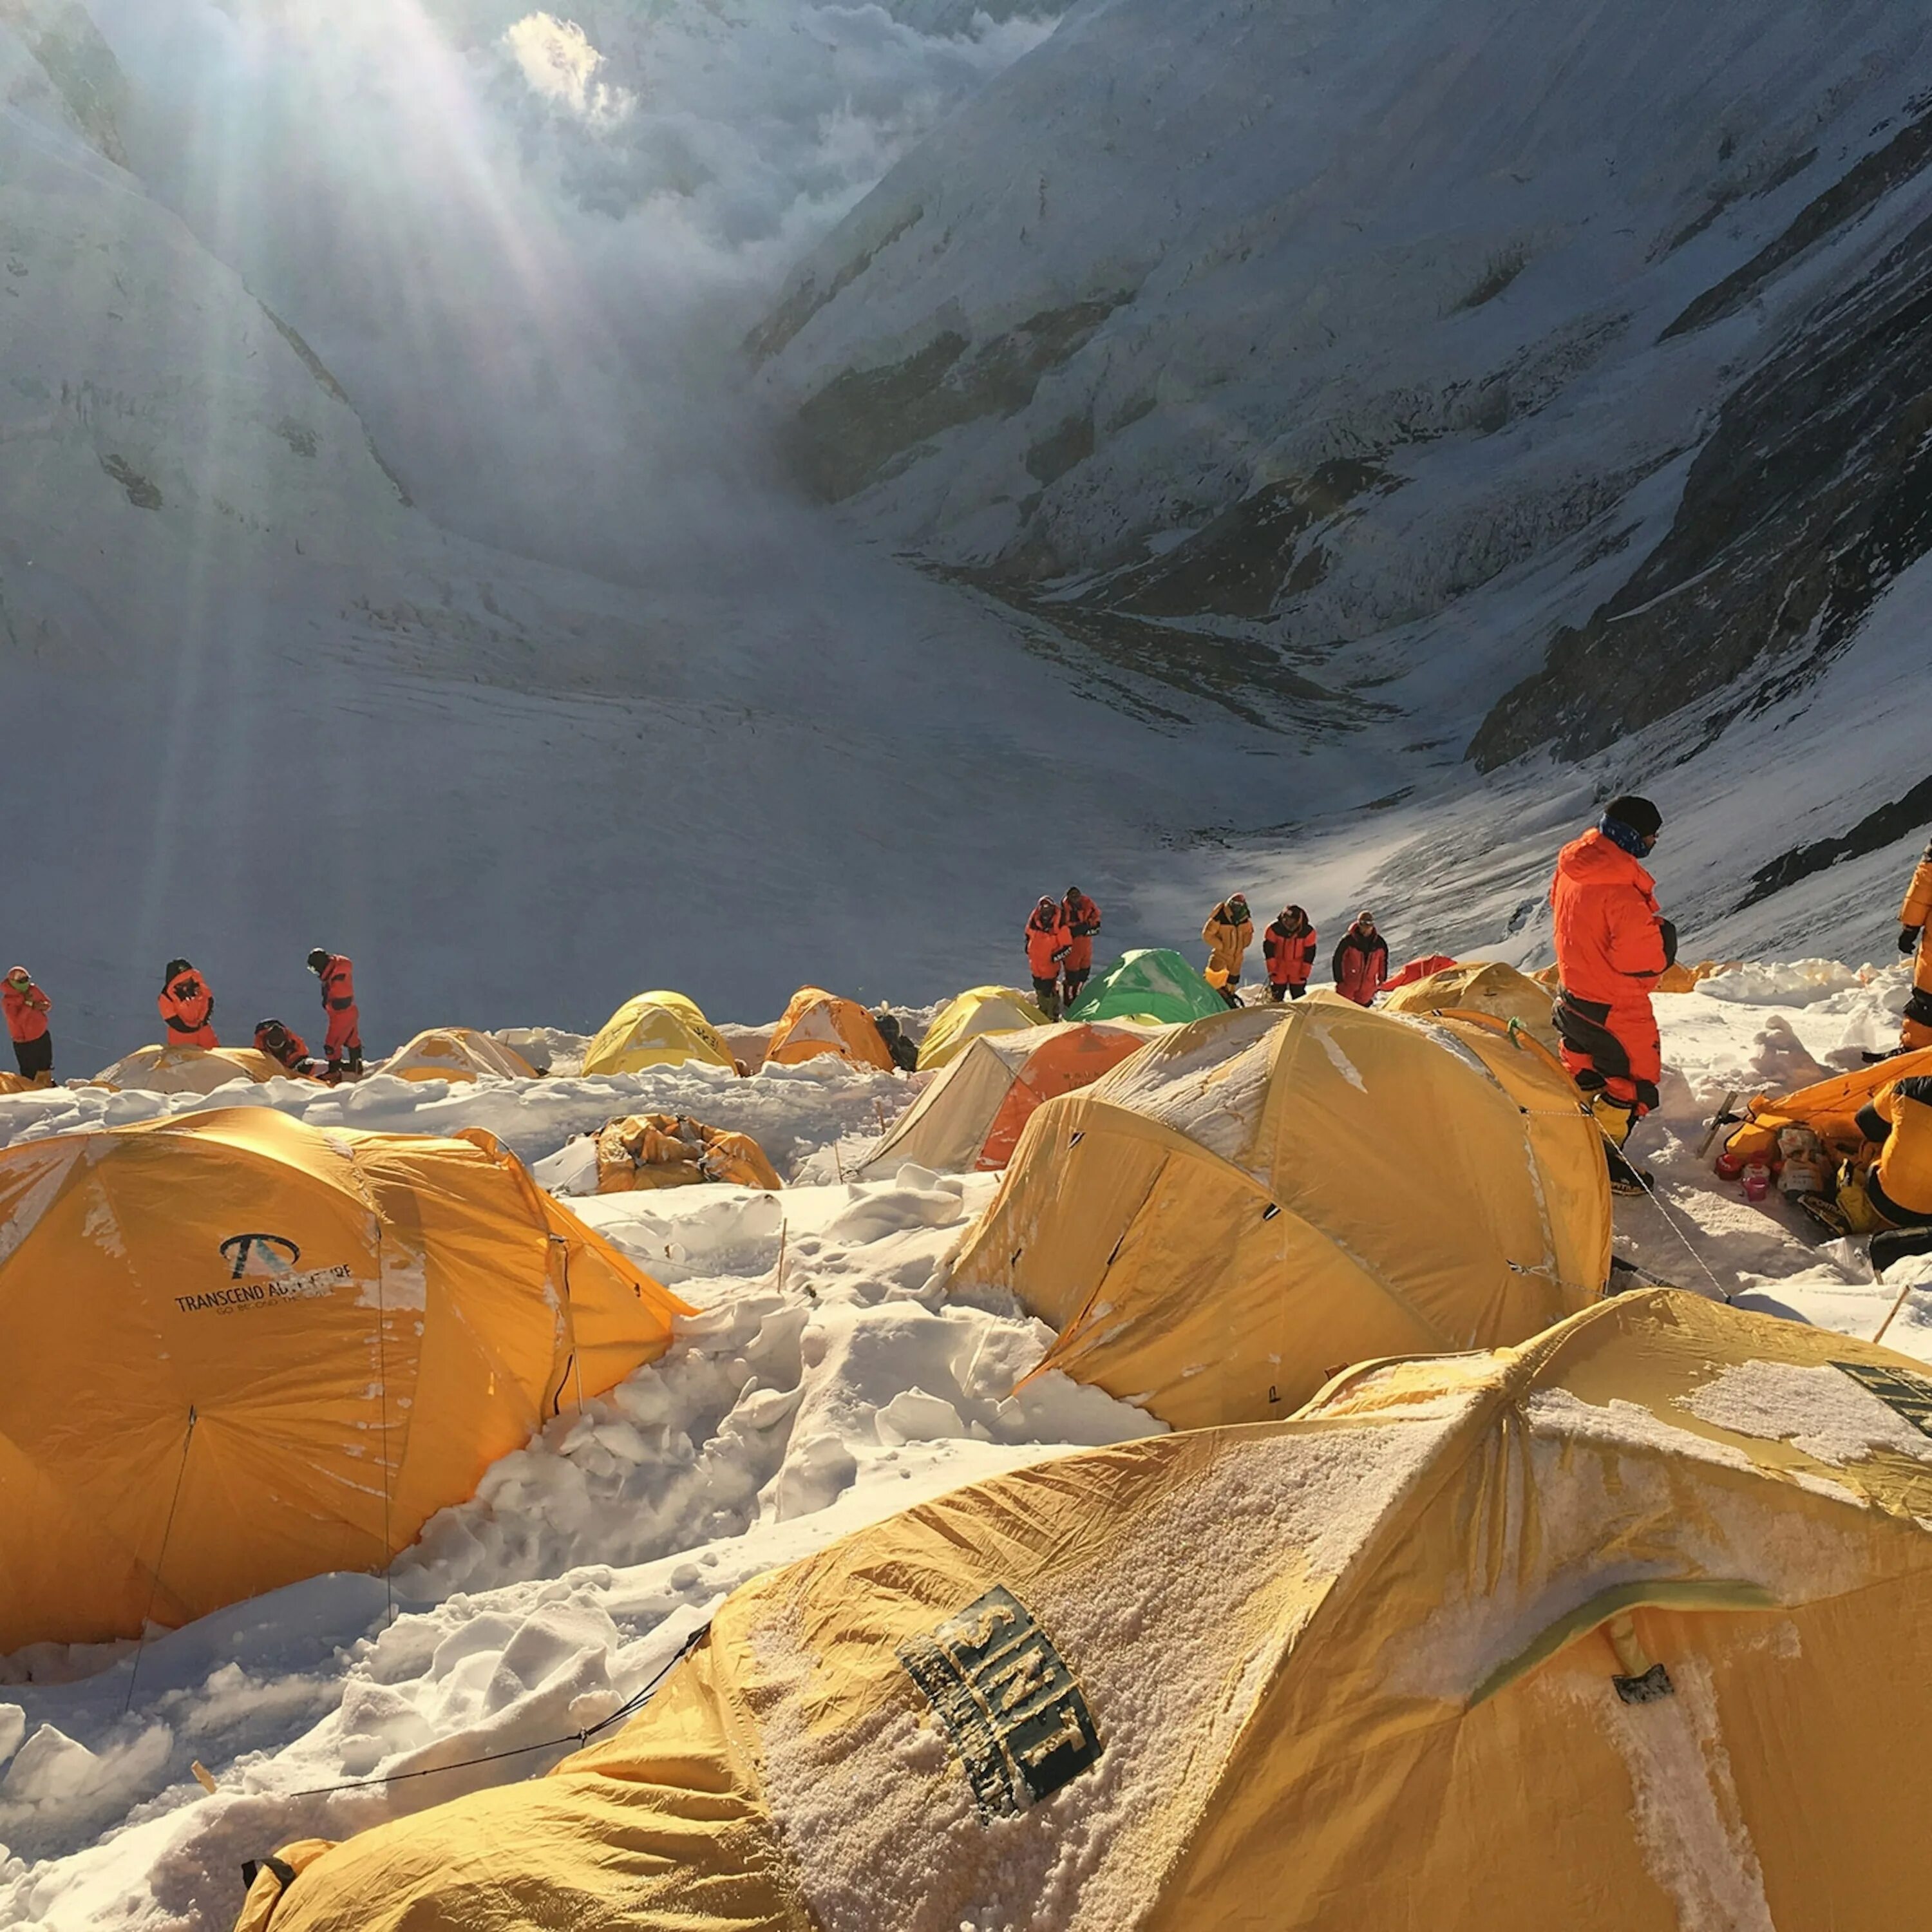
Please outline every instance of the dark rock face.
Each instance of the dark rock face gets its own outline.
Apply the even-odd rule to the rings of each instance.
[[[1489,770],[1546,742],[1574,757],[1590,754],[1694,701],[1738,686],[1735,700],[1717,707],[1709,729],[1810,676],[1850,641],[1859,622],[1893,578],[1932,548],[1932,220],[1927,220],[1859,278],[1816,306],[1730,394],[1690,472],[1672,529],[1628,583],[1581,628],[1558,632],[1543,670],[1505,694],[1468,747],[1478,767]],[[1711,320],[1750,295],[1736,276],[1707,298]],[[1812,205],[1862,212],[1871,196],[1832,190]],[[1810,242],[1826,235],[1809,211],[1799,219]],[[1929,142],[1910,146],[1922,168],[1932,158]]]
[[[1027,406],[1046,371],[1075,353],[1125,296],[1078,303],[1034,314],[1006,333],[975,346],[958,332],[943,332],[918,352],[893,365],[841,374],[799,410],[792,454],[802,476],[823,496],[834,501],[850,496],[889,472],[892,459],[950,428],[988,415],[1008,416]]]

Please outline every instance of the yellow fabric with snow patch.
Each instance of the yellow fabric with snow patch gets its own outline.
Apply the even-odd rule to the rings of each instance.
[[[1529,1038],[1480,1015],[1425,1019],[1311,998],[1291,1006],[1241,1009],[1168,1030],[1090,1088],[1048,1102],[1030,1120],[995,1200],[964,1238],[952,1269],[956,1284],[1004,1287],[1060,1333],[1038,1373],[1059,1369],[1183,1428],[1280,1418],[1306,1400],[1336,1366],[1372,1356],[1490,1346],[1522,1340],[1600,1294],[1610,1265],[1611,1202],[1600,1133],[1558,1061]]]
[[[581,1071],[586,1075],[636,1072],[655,1066],[675,1066],[693,1060],[740,1071],[736,1058],[694,1003],[679,993],[659,991],[640,994],[620,1007],[594,1038],[585,1055]]]
[[[890,1072],[896,1063],[868,1010],[853,1000],[839,998],[815,987],[805,987],[794,994],[769,1042],[763,1059],[768,1064],[794,1066],[817,1058],[833,1056],[854,1065]]]
[[[983,986],[965,991],[940,1010],[921,1044],[918,1058],[919,1071],[944,1066],[976,1036],[1047,1025],[1046,1016],[1026,994],[1010,988]]]
[[[509,1932],[542,1923],[608,1932],[955,1932],[962,1924],[1104,1932],[1325,1932],[1362,1928],[1873,1932],[1917,1924],[1922,1890],[1923,1740],[1932,1708],[1932,1382],[1890,1352],[1669,1290],[1603,1302],[1520,1348],[1355,1369],[1285,1423],[1166,1436],[1046,1462],[930,1501],[737,1590],[644,1714],[548,1776],[380,1826],[308,1864],[248,1932]]]
[[[1384,1011],[1418,1014],[1438,1012],[1477,1012],[1507,1022],[1514,1019],[1552,1053],[1557,1050],[1558,1038],[1552,1018],[1553,1003],[1550,989],[1514,967],[1499,962],[1466,963],[1433,974],[1384,997]]]
[[[534,1185],[521,1165],[480,1131],[454,1139],[315,1130],[272,1109],[217,1109],[92,1134],[50,1138],[0,1150],[0,1654],[36,1641],[92,1642],[136,1635],[145,1615],[170,1626],[311,1574],[382,1568],[436,1510],[468,1498],[491,1461],[522,1444],[550,1414],[603,1390],[665,1349],[680,1302]]]
[[[488,1034],[467,1027],[430,1029],[419,1034],[374,1070],[418,1082],[441,1078],[458,1082],[470,1082],[485,1075],[505,1078],[535,1078],[536,1070],[519,1054]]]
[[[292,1077],[286,1069],[266,1054],[253,1048],[202,1048],[187,1045],[156,1045],[140,1048],[97,1074],[87,1084],[103,1086],[115,1090],[208,1094],[238,1078],[261,1084],[272,1078]]]

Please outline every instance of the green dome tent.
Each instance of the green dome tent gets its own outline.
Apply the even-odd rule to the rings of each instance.
[[[1164,1024],[1183,1024],[1226,1010],[1225,1004],[1200,973],[1178,952],[1167,948],[1130,950],[1097,976],[1065,1016],[1070,1021],[1080,1022],[1143,1017]]]

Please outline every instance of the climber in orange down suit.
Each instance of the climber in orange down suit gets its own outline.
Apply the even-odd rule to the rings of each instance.
[[[1660,914],[1652,877],[1643,863],[1661,830],[1661,814],[1647,799],[1625,795],[1611,800],[1595,827],[1562,848],[1550,890],[1560,983],[1555,1016],[1564,1064],[1613,1144],[1622,1147],[1636,1120],[1658,1106],[1661,1044],[1650,997],[1663,973],[1676,960],[1676,928]]]

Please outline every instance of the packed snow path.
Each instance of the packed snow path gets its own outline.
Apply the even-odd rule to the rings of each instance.
[[[997,1181],[908,1169],[872,1184],[839,1177],[916,1090],[914,1081],[820,1064],[739,1080],[701,1070],[459,1085],[374,1078],[341,1092],[281,1081],[203,1098],[60,1089],[0,1101],[0,1142],[220,1104],[277,1106],[323,1124],[424,1132],[484,1126],[554,1178],[568,1142],[618,1112],[681,1108],[757,1134],[794,1184],[780,1196],[711,1186],[580,1202],[580,1212],[698,1307],[669,1355],[492,1468],[474,1499],[437,1517],[388,1578],[324,1576],[154,1638],[136,1658],[133,1645],[19,1653],[0,1667],[0,1927],[222,1931],[239,1905],[239,1864],[299,1835],[340,1836],[483,1784],[536,1775],[652,1681],[730,1588],[872,1519],[992,1472],[1158,1427],[1141,1412],[1057,1377],[1010,1395],[1050,1336],[1023,1315],[944,1302],[936,1270]],[[1618,1251],[1679,1286],[1870,1336],[1914,1267],[1928,1291],[1910,1296],[1887,1342],[1932,1361],[1932,1262],[1902,1264],[1881,1286],[1854,1244],[1819,1244],[1780,1201],[1753,1206],[1698,1156],[1707,1118],[1728,1092],[1791,1087],[1889,1042],[1903,975],[1811,962],[1742,969],[1659,1005],[1668,1063],[1663,1108],[1636,1145],[1658,1182],[1655,1199],[1619,1202]]]

